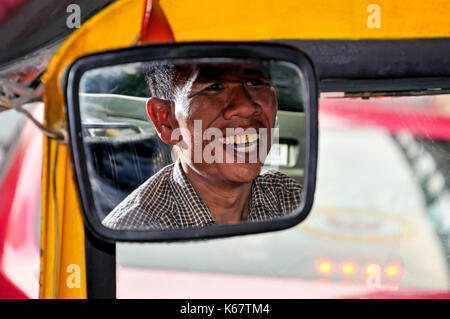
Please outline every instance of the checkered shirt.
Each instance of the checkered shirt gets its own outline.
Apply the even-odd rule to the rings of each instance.
[[[103,221],[103,225],[111,229],[134,230],[199,227],[204,227],[216,223],[214,216],[196,192],[188,180],[179,161],[165,167],[140,186],[121,202]],[[255,179],[252,184],[248,220],[257,221],[279,217],[290,213],[300,206],[302,187],[294,179],[275,170],[269,170]]]

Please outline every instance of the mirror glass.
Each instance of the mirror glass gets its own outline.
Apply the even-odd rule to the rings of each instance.
[[[291,214],[301,205],[305,162],[305,122],[304,105],[308,105],[308,96],[303,75],[297,66],[289,62],[273,60],[217,58],[196,58],[130,63],[92,69],[82,75],[79,88],[79,101],[84,151],[95,208],[103,225],[110,229],[147,230],[174,229],[267,220]]]

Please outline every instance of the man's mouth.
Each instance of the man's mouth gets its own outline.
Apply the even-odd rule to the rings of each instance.
[[[234,147],[235,151],[243,153],[248,153],[253,151],[256,150],[259,138],[259,134],[244,134],[240,135],[234,135],[225,137],[220,137],[219,140],[224,146],[228,146],[229,145]]]

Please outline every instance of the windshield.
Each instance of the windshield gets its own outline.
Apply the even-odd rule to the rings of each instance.
[[[397,97],[365,99],[353,98],[329,99],[321,97],[319,109],[319,155],[317,185],[314,207],[306,221],[291,229],[270,233],[196,242],[143,244],[117,244],[118,297],[157,298],[243,298],[285,298],[346,297],[380,291],[448,292],[450,283],[450,95],[435,96]]]

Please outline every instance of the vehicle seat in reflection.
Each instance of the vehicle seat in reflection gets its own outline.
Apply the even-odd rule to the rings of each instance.
[[[119,204],[130,193],[162,168],[172,163],[171,152],[172,147],[162,142],[156,134],[139,134],[138,135],[117,137],[91,136],[84,138],[84,142],[88,169],[94,200],[100,215],[101,220]]]

